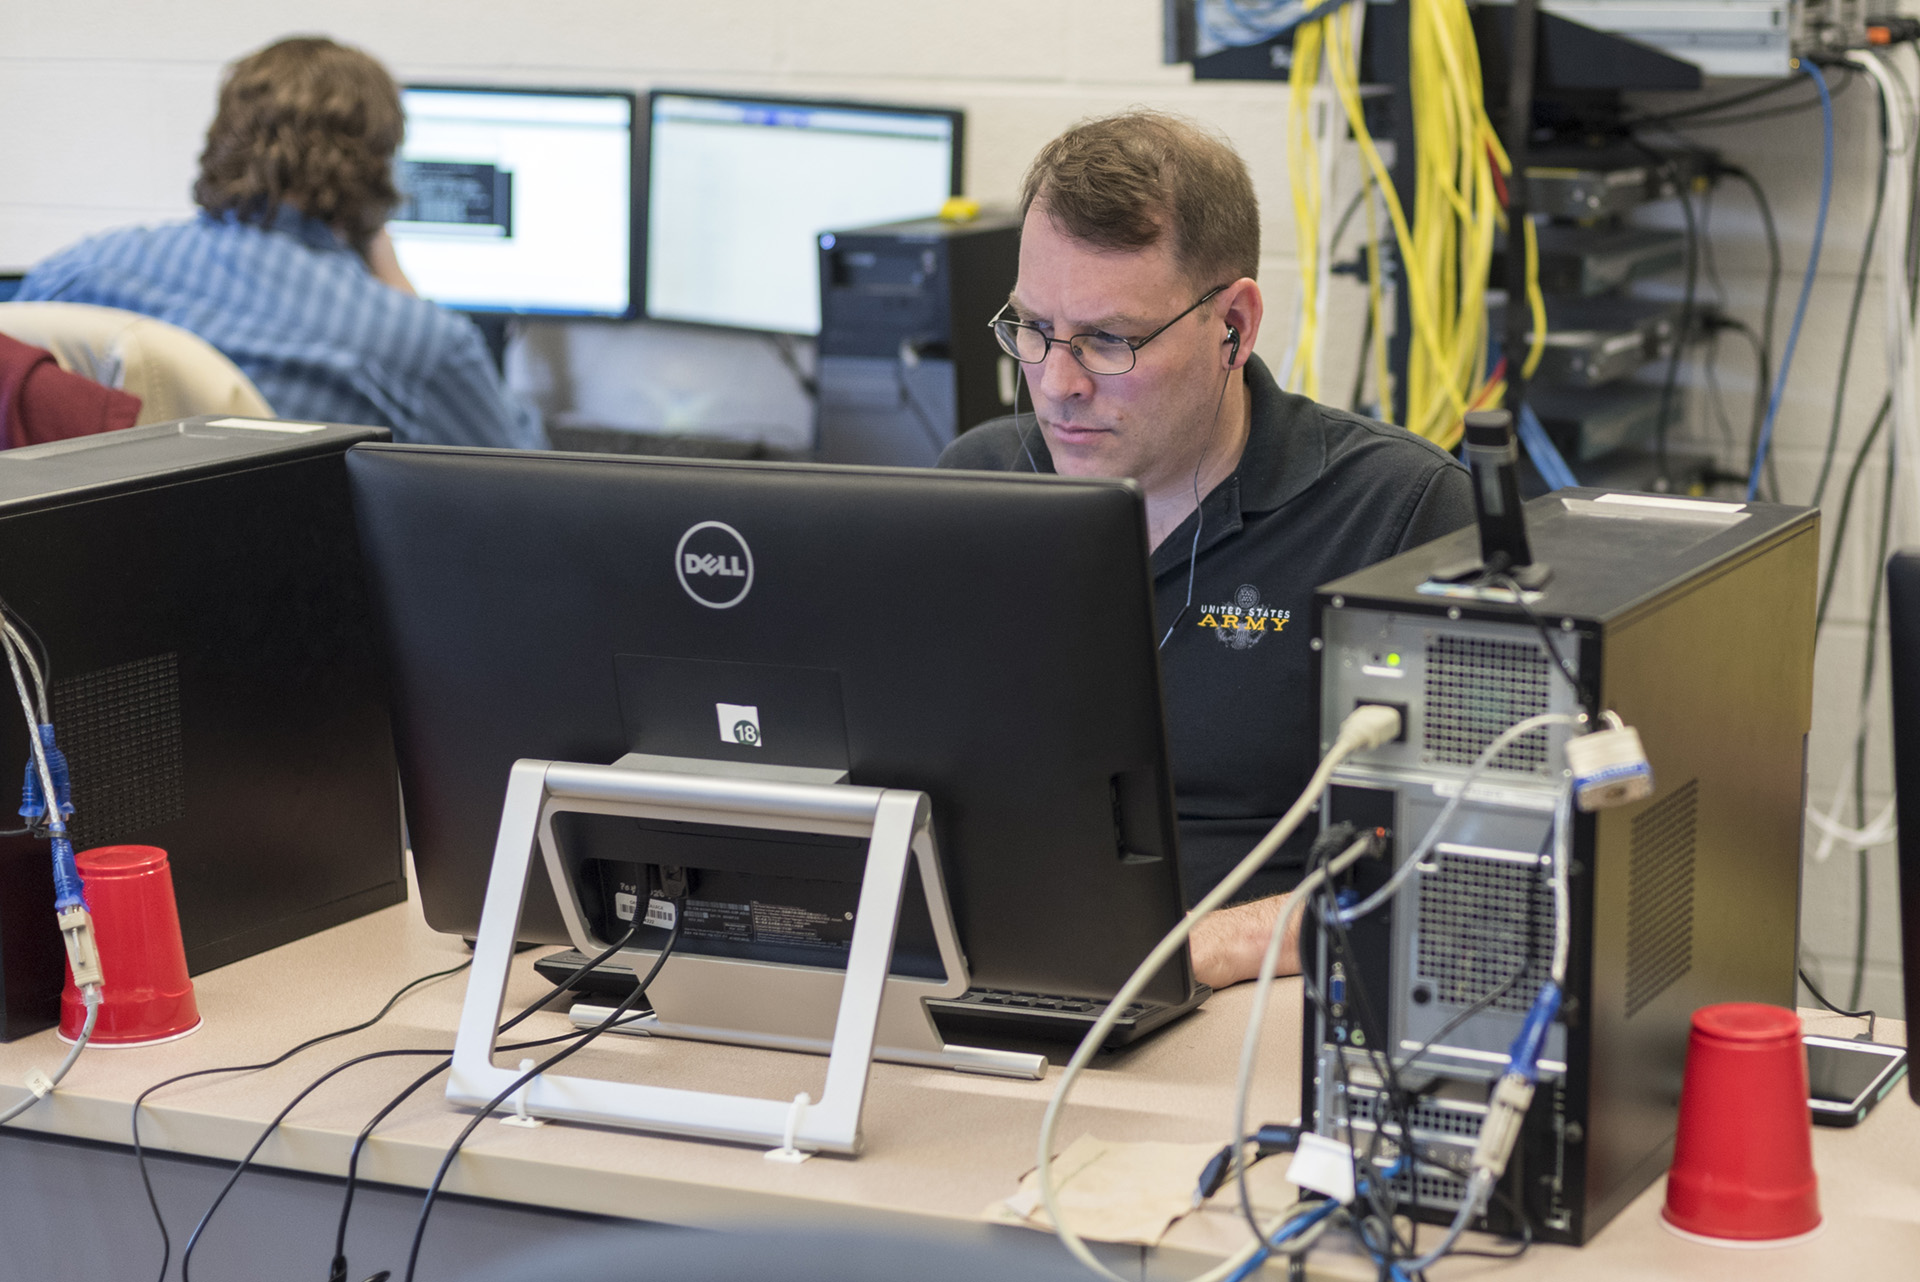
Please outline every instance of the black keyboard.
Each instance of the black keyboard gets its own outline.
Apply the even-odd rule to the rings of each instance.
[[[927,1005],[943,1035],[955,1043],[1004,1038],[1078,1042],[1093,1025],[1108,1003],[1091,998],[975,987],[954,1000],[929,1000]],[[1212,993],[1205,985],[1195,985],[1194,994],[1184,1003],[1136,1002],[1124,1010],[1103,1044],[1106,1050],[1130,1044],[1197,1007]],[[621,999],[631,992],[637,979],[632,969],[617,959],[611,959],[568,986],[578,993]],[[536,960],[535,970],[552,983],[562,983],[588,958],[575,950],[562,950]]]

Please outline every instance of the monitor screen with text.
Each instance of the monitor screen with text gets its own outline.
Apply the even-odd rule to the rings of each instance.
[[[402,201],[387,224],[402,268],[420,295],[455,309],[509,314],[622,317],[633,311],[633,176],[635,97],[619,92],[565,92],[413,86],[403,90],[408,132],[395,166]]]
[[[646,212],[645,313],[651,318],[802,335],[817,334],[820,324],[818,237],[821,232],[934,215],[959,188],[961,113],[935,109],[739,98],[661,91],[652,95]]]

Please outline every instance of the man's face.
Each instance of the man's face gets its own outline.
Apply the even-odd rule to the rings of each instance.
[[[1083,368],[1064,344],[1052,345],[1045,362],[1022,366],[1036,416],[1058,472],[1067,475],[1134,478],[1151,494],[1190,479],[1206,445],[1227,376],[1225,334],[1216,299],[1174,324],[1137,352],[1134,368],[1123,375],[1095,375]],[[1061,340],[1096,331],[1138,341],[1176,316],[1219,281],[1197,286],[1176,268],[1168,237],[1140,250],[1102,250],[1072,238],[1056,227],[1037,200],[1024,221],[1013,307],[1016,317]]]

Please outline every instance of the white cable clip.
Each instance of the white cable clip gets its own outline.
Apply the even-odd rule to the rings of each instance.
[[[802,1113],[812,1102],[808,1093],[802,1092],[795,1097],[789,1109],[785,1125],[783,1147],[769,1150],[764,1155],[766,1160],[790,1164],[798,1164],[809,1159],[813,1154],[809,1151],[798,1149],[795,1143]]]
[[[36,1099],[43,1099],[53,1091],[55,1083],[40,1069],[36,1068],[30,1071],[24,1080],[24,1084],[32,1093]]]
[[[528,1079],[513,1095],[514,1114],[501,1119],[502,1124],[527,1128],[537,1128],[546,1125],[545,1120],[530,1115],[527,1110],[526,1095],[533,1079]],[[535,1062],[532,1058],[523,1058],[519,1063],[519,1071],[524,1074],[534,1067]]]

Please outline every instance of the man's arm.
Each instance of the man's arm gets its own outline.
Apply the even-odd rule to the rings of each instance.
[[[1189,943],[1195,979],[1215,989],[1256,978],[1277,916],[1287,911],[1291,896],[1284,894],[1219,909],[1195,925]],[[1297,916],[1288,925],[1274,973],[1279,976],[1299,973],[1299,920]]]

